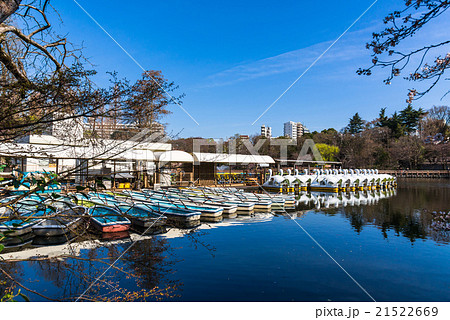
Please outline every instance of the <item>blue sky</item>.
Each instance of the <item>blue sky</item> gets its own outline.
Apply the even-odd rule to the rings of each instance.
[[[356,76],[356,69],[370,64],[370,52],[364,48],[372,33],[382,29],[382,19],[386,14],[403,6],[403,1],[380,0],[262,117],[252,125],[259,116],[334,40],[338,38],[373,1],[235,1],[133,1],[133,7],[117,0],[77,0],[145,69],[161,70],[166,77],[180,86],[179,93],[185,93],[183,107],[198,121],[198,125],[176,105],[171,107],[172,114],[164,119],[169,132],[180,133],[181,137],[199,136],[218,138],[226,138],[236,133],[252,135],[259,132],[261,123],[271,126],[274,135],[282,135],[283,123],[290,120],[302,122],[313,131],[331,127],[341,130],[356,111],[365,119],[374,119],[383,106],[390,113],[404,108],[408,88],[414,87],[420,90],[421,86],[398,78],[388,87],[381,82],[387,74],[387,70],[377,70],[372,77]],[[64,21],[57,32],[67,33],[71,41],[84,47],[84,54],[99,72],[94,81],[100,86],[108,85],[107,71],[117,71],[120,76],[134,81],[141,75],[141,69],[71,0],[52,2]],[[405,49],[418,47],[445,38],[450,25],[449,12],[402,45]],[[448,98],[440,99],[446,91],[446,83],[441,83],[428,95],[415,104],[427,109],[434,105],[448,104]]]

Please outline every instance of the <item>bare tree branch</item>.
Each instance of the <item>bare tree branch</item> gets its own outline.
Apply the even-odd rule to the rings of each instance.
[[[374,68],[388,68],[390,71],[388,76],[383,82],[389,86],[394,77],[398,77],[407,67],[410,63],[416,63],[414,69],[404,79],[411,81],[427,81],[430,83],[427,88],[421,91],[410,89],[408,95],[407,104],[420,98],[431,90],[440,80],[446,71],[450,66],[450,53],[448,53],[450,40],[444,40],[438,43],[427,45],[409,52],[402,52],[396,48],[406,39],[416,34],[421,28],[446,12],[450,5],[450,0],[423,0],[417,1],[405,0],[405,7],[403,10],[394,12],[385,17],[384,23],[389,26],[379,33],[373,33],[373,40],[366,44],[366,48],[372,51],[372,65],[367,68],[361,68],[356,71],[360,75],[371,75]],[[436,49],[447,50],[442,56]],[[414,14],[415,10],[421,12],[420,15]],[[433,58],[433,61],[426,63],[425,61]],[[430,57],[433,53],[434,57]]]

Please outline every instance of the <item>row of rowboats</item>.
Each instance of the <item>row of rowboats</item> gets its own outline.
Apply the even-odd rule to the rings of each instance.
[[[114,233],[126,231],[130,229],[155,233],[169,226],[184,228],[197,227],[202,221],[209,222],[220,222],[224,217],[233,218],[239,215],[250,215],[254,212],[267,212],[286,209],[294,209],[296,204],[294,196],[284,195],[270,196],[266,194],[247,193],[233,188],[186,188],[187,189],[149,190],[135,191],[127,190],[119,193],[109,192],[97,192],[61,194],[33,195],[22,198],[16,195],[0,199],[0,242],[7,243],[11,238],[18,237],[24,238],[31,233],[40,237],[53,237],[62,236],[81,228],[89,227],[102,233]]]

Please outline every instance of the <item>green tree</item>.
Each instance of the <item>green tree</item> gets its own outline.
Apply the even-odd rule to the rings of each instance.
[[[325,129],[321,131],[321,133],[328,134],[338,134],[337,130],[333,128],[327,128],[329,129]]]
[[[406,108],[400,111],[399,118],[401,121],[404,127],[405,131],[409,134],[415,131],[417,128],[421,119],[426,113],[422,108],[417,109],[417,110],[413,108],[411,104],[409,104]]]
[[[399,138],[404,135],[405,130],[401,118],[395,111],[391,118],[388,119],[388,123],[387,125],[391,131],[391,137],[398,139]]]
[[[376,126],[381,127],[387,127],[389,123],[389,118],[386,116],[385,111],[386,113],[386,108],[381,108],[379,115],[379,117],[376,123]]]
[[[349,124],[347,127],[347,129],[348,133],[352,134],[356,134],[361,132],[362,130],[363,132],[364,124],[364,120],[360,117],[358,113],[354,113],[356,114],[351,118],[349,120]]]

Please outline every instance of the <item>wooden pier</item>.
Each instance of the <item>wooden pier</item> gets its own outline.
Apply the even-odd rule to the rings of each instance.
[[[394,176],[398,178],[422,178],[439,179],[450,178],[450,170],[379,170],[379,173],[389,174]]]

